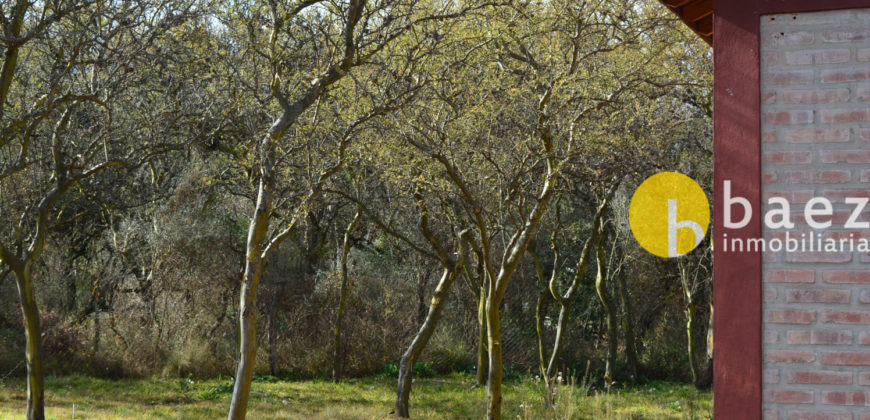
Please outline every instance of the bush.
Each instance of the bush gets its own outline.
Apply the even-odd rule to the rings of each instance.
[[[394,363],[386,363],[383,368],[383,370],[381,374],[383,377],[390,378],[397,378],[398,376],[398,368],[396,364]]]
[[[436,373],[432,366],[432,364],[428,362],[416,362],[413,368],[414,376],[421,378],[426,378],[435,377]]]

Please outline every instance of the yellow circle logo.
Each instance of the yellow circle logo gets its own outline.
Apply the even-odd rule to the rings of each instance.
[[[629,210],[629,221],[632,233],[640,245],[645,249],[655,255],[666,258],[678,257],[692,251],[704,239],[710,220],[710,210],[707,198],[702,188],[688,176],[673,172],[662,172],[649,177],[638,187],[631,200]]]

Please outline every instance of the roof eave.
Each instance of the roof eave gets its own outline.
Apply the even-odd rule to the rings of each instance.
[[[677,15],[684,23],[708,44],[712,46],[713,30],[713,0],[658,0],[664,5]]]

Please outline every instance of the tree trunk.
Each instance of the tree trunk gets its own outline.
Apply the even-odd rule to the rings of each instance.
[[[503,366],[500,321],[500,312],[499,310],[500,302],[496,302],[491,298],[487,300],[487,318],[489,353],[489,367],[488,394],[489,402],[487,414],[487,420],[501,420]]]
[[[271,187],[268,179],[264,174],[265,179],[261,179],[255,212],[250,225],[246,249],[246,260],[242,288],[240,295],[239,346],[239,361],[235,377],[234,386],[228,418],[230,420],[245,420],[257,350],[257,315],[256,310],[257,288],[264,272],[263,247],[269,226],[271,206]]]
[[[709,306],[710,311],[706,333],[706,350],[704,354],[703,361],[699,366],[700,370],[699,381],[695,383],[696,389],[709,389],[713,382],[713,355],[712,340],[713,334],[712,330],[713,310],[712,302]]]
[[[550,385],[549,376],[547,372],[546,355],[545,357],[546,350],[544,346],[544,319],[546,311],[546,297],[550,292],[544,287],[540,292],[537,300],[536,309],[536,326],[538,353],[539,365],[539,369],[547,390],[545,401],[546,405],[549,407],[551,402],[550,393]]]
[[[428,313],[420,329],[409,347],[401,357],[399,366],[395,412],[396,417],[406,418],[410,417],[409,410],[409,399],[412,383],[413,367],[432,335],[439,320],[451,287],[459,272],[461,267],[445,268],[445,269],[432,297]]]
[[[622,328],[624,336],[625,348],[625,353],[627,368],[629,376],[629,382],[632,383],[636,382],[638,365],[637,362],[637,355],[633,325],[633,312],[627,286],[624,275],[620,273],[617,277],[619,297],[623,311]]]
[[[687,317],[686,329],[687,331],[687,347],[688,357],[692,378],[693,384],[697,384],[699,379],[696,357],[695,336],[693,331],[695,327],[695,314],[696,310],[692,302],[688,302],[686,307]]]
[[[26,338],[27,395],[27,403],[26,416],[27,420],[44,420],[44,381],[42,369],[41,346],[41,327],[38,309],[35,301],[32,284],[32,277],[29,264],[23,270],[15,272],[23,315]]]
[[[605,369],[605,389],[609,390],[613,383],[613,370],[615,366],[617,347],[617,325],[616,310],[612,302],[612,299],[607,286],[606,279],[607,271],[605,257],[604,242],[603,238],[597,248],[597,264],[598,272],[596,278],[596,290],[606,314],[607,340],[607,355]]]
[[[346,229],[344,234],[342,251],[340,263],[341,277],[339,300],[334,331],[333,356],[333,366],[332,373],[333,381],[337,383],[341,375],[341,330],[342,322],[348,291],[348,275],[347,262],[350,249],[350,235],[359,221],[361,214],[361,210],[358,210],[353,219]]]
[[[702,340],[698,331],[703,328],[697,324],[697,312],[698,306],[702,304],[696,297],[704,298],[703,294],[701,294],[704,290],[698,279],[701,272],[696,270],[693,274],[689,273],[688,267],[680,263],[680,277],[684,294],[686,315],[687,319],[686,324],[687,351],[688,361],[692,377],[692,381],[696,388],[703,389],[707,387],[712,381],[712,372],[707,372],[711,365],[711,357],[705,357],[703,363],[698,360],[698,343]],[[698,262],[698,268],[701,267],[702,262]],[[712,305],[711,307],[711,320],[712,318]]]
[[[417,292],[418,297],[417,308],[417,329],[421,328],[425,321],[428,311],[426,304],[426,292],[427,292],[430,274],[429,271],[424,269],[424,270],[419,278]]]
[[[488,335],[486,309],[486,288],[485,283],[481,277],[481,285],[478,298],[478,327],[479,331],[478,344],[477,377],[477,386],[483,386],[487,383],[488,375],[489,358],[488,347]]]

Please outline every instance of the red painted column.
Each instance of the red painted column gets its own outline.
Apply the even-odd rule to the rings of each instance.
[[[714,5],[714,275],[714,415],[716,419],[755,420],[761,418],[762,369],[761,348],[762,338],[761,253],[743,253],[723,252],[722,241],[726,232],[729,237],[761,237],[761,218],[754,214],[749,224],[740,230],[725,230],[723,224],[722,187],[725,180],[731,180],[731,195],[748,198],[756,214],[760,209],[761,166],[760,149],[760,115],[759,20],[752,18],[750,1],[740,0],[718,1]],[[743,218],[742,206],[733,206],[732,217],[736,222]]]

